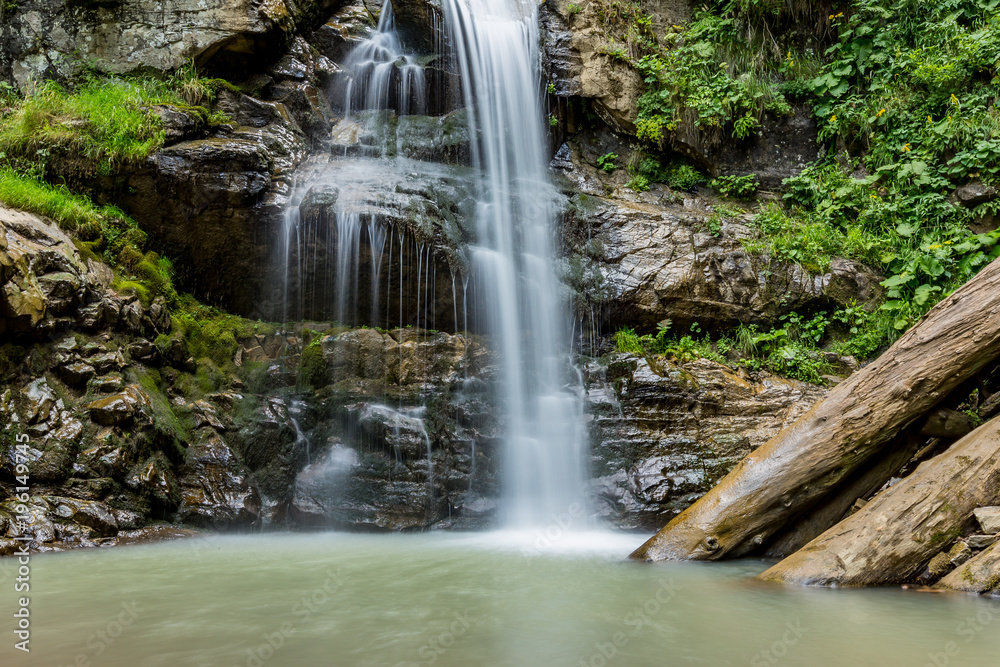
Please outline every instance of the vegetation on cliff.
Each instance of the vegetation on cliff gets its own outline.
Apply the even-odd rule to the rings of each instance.
[[[1000,205],[994,186],[1000,185],[1000,112],[996,106],[1000,52],[1000,0],[952,0],[925,4],[907,0],[860,0],[804,6],[755,0],[717,0],[699,5],[691,23],[655,35],[650,18],[635,4],[630,11],[605,12],[606,20],[625,44],[619,55],[643,74],[647,88],[638,105],[637,135],[654,155],[670,146],[673,134],[694,126],[706,142],[738,142],[756,136],[763,116],[788,114],[795,103],[812,107],[826,154],[797,177],[785,181],[784,206],[765,205],[755,217],[760,239],[747,245],[750,250],[795,263],[819,273],[833,256],[856,258],[883,271],[888,296],[877,312],[837,313],[833,318],[850,319],[849,333],[865,339],[853,352],[868,357],[888,344],[1000,252],[996,220]],[[666,174],[643,166],[638,170],[643,186],[654,180],[667,181]],[[719,190],[740,196],[726,180]]]

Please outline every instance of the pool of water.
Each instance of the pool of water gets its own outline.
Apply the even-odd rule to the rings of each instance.
[[[767,564],[755,561],[720,564],[636,564],[623,557],[646,536],[605,533],[555,537],[516,533],[379,535],[320,533],[213,537],[141,546],[40,555],[31,558],[31,654],[15,651],[12,638],[13,578],[11,558],[0,561],[0,578],[4,579],[1,665],[119,665],[132,667],[325,665],[562,666],[571,667],[703,665],[922,666],[1000,665],[1000,602],[960,595],[923,593],[898,589],[836,590],[779,587],[752,580]]]

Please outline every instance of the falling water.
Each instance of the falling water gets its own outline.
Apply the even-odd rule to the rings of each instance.
[[[581,398],[575,387],[568,362],[568,312],[559,297],[559,284],[552,268],[556,206],[547,177],[546,140],[541,113],[536,5],[528,0],[444,0],[445,25],[460,69],[466,105],[469,109],[470,136],[482,137],[473,150],[474,163],[484,172],[478,206],[478,242],[472,249],[475,275],[489,330],[503,358],[503,393],[506,435],[504,520],[513,527],[547,524],[570,509],[584,507],[585,445]]]
[[[384,0],[377,29],[370,37],[357,45],[350,53],[345,63],[345,69],[352,74],[347,83],[344,97],[345,115],[350,118],[357,110],[395,110],[398,114],[415,113],[424,113],[426,106],[426,83],[423,69],[412,55],[404,53],[396,33],[394,16],[390,0]]]

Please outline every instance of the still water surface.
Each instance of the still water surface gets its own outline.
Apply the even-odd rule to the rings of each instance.
[[[31,562],[32,651],[29,656],[13,650],[8,619],[0,652],[0,665],[106,665],[136,667],[224,666],[518,666],[573,667],[702,665],[801,666],[1000,666],[1000,603],[961,595],[928,594],[896,589],[840,590],[785,588],[753,581],[766,563],[642,565],[623,560],[644,536],[603,533],[561,537],[548,545],[522,533],[377,535],[325,533],[213,537],[151,545],[34,556]],[[13,593],[3,594],[5,611]]]

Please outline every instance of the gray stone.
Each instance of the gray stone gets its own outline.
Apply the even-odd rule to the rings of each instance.
[[[973,549],[984,549],[995,543],[1000,539],[1000,535],[993,534],[995,535],[971,535],[964,538],[969,547]]]
[[[992,506],[988,507],[982,507],[974,509],[974,514],[984,533],[991,534],[1000,533],[1000,506]]]

